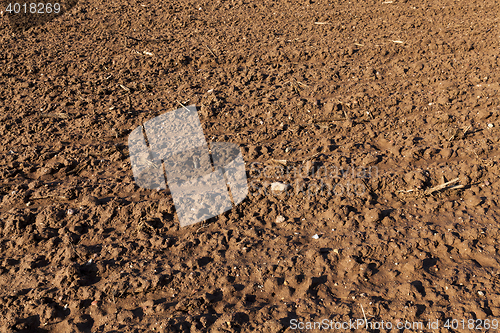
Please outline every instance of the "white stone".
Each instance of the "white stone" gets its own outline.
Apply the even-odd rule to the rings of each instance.
[[[278,215],[276,219],[276,223],[283,223],[285,221],[285,217],[281,216],[283,215]]]
[[[279,182],[275,182],[271,184],[271,191],[275,194],[280,194],[287,190],[289,186],[289,185]]]

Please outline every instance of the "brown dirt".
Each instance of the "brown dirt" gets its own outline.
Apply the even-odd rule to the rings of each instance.
[[[17,32],[4,11],[0,24],[0,128],[2,133],[0,151],[0,331],[5,332],[270,332],[291,331],[290,319],[310,321],[328,318],[336,321],[363,318],[362,307],[369,321],[419,321],[500,318],[499,211],[500,170],[498,160],[500,97],[498,2],[494,1],[303,1],[84,1],[46,22]],[[127,134],[144,121],[179,107],[179,103],[198,105],[207,140],[239,143],[243,150],[252,193],[234,210],[203,223],[180,229],[169,192],[139,189],[134,183],[127,148]],[[266,190],[274,180],[292,185],[285,194],[275,195]],[[429,190],[457,177],[452,189]],[[287,160],[287,166],[272,160]]]

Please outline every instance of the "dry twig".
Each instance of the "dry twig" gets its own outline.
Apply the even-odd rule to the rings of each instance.
[[[435,186],[429,189],[424,192],[425,195],[429,195],[433,193],[444,189],[451,188],[460,188],[464,187],[463,185],[449,186],[459,181],[461,179],[457,178],[456,178],[452,180],[444,183],[440,185]]]
[[[268,160],[268,162],[278,164],[280,164],[284,166],[287,166],[288,162],[287,160],[281,160],[272,159]]]

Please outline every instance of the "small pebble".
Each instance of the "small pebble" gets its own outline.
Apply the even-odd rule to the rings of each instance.
[[[314,239],[318,239],[321,237],[317,234],[316,234],[311,237]]]
[[[271,184],[271,191],[275,194],[280,194],[284,192],[288,189],[289,185],[279,182],[275,182]]]
[[[285,221],[285,217],[281,216],[283,215],[278,215],[276,219],[276,223],[283,223]]]
[[[72,209],[68,209],[67,211],[67,215],[74,215],[75,211]]]

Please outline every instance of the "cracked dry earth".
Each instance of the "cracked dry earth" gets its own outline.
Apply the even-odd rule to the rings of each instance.
[[[435,332],[452,331],[442,325],[449,319],[491,320],[500,318],[499,213],[499,52],[498,1],[405,0],[383,1],[250,1],[246,0],[108,1],[83,0],[66,4],[64,14],[31,26],[16,26],[5,10],[0,17],[0,316],[0,332],[292,332],[291,320],[310,322],[326,319],[341,322],[365,317],[372,322],[425,322],[439,320],[441,326]],[[238,143],[245,159],[250,192],[244,202],[230,211],[202,223],[180,229],[170,191],[140,189],[134,182],[127,146],[128,133],[146,121],[182,105],[197,105],[207,141]],[[274,181],[289,185],[283,194],[268,190]]]

